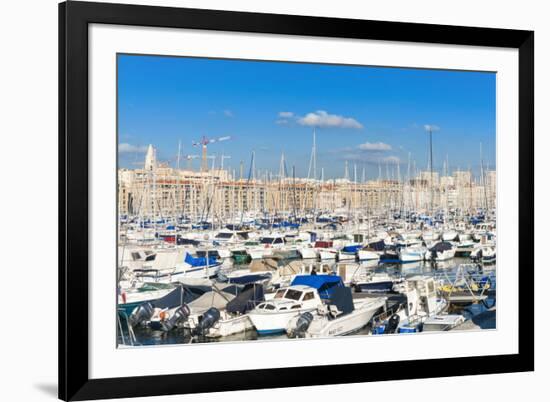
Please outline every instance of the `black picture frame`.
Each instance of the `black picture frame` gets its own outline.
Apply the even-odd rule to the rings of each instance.
[[[59,398],[65,400],[81,400],[161,395],[329,384],[528,371],[534,370],[534,32],[517,30],[360,20],[268,14],[70,1],[59,4]],[[88,178],[90,173],[88,162],[88,25],[92,23],[155,27],[188,28],[206,30],[312,36],[513,48],[519,50],[519,95],[518,99],[519,121],[519,255],[518,266],[519,312],[518,354],[407,361],[315,366],[306,368],[279,368],[256,370],[100,379],[89,379],[88,324],[88,293]]]

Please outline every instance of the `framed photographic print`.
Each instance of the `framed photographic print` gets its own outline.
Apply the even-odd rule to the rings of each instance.
[[[534,263],[533,259],[534,33],[527,31],[81,2],[59,4],[60,250],[59,275],[59,398],[79,400],[525,371],[534,370],[533,315]]]

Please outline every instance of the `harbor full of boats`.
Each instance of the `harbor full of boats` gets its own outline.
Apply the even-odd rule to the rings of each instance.
[[[273,217],[259,216],[242,217],[241,222],[222,225],[215,229],[212,222],[196,222],[184,216],[151,220],[127,216],[120,216],[118,249],[117,324],[119,345],[127,347],[156,344],[267,339],[309,338],[356,335],[408,334],[435,331],[459,330],[477,314],[488,311],[496,313],[496,228],[494,214],[486,210],[479,210],[467,217],[438,212],[430,215],[396,213],[374,216],[349,216],[327,212]]]
[[[316,172],[316,143],[314,131],[308,178],[297,178],[294,165],[289,175],[283,154],[278,174],[257,171],[254,151],[246,179],[242,162],[239,175],[222,168],[208,167],[205,141],[200,171],[179,169],[179,155],[176,169],[156,161],[156,149],[149,145],[143,169],[120,169],[118,179],[117,326],[119,346],[132,347],[144,345],[266,339],[311,338],[356,335],[378,336],[495,327],[496,303],[496,172],[487,170],[481,158],[479,181],[468,170],[449,173],[447,162],[441,176],[433,167],[430,148],[429,171],[419,172],[409,163],[406,176],[402,178],[399,164],[386,168],[386,179],[382,178],[380,165],[377,180],[358,179],[356,164],[351,178],[346,161],[344,178],[327,180]],[[479,325],[481,314],[489,320]]]

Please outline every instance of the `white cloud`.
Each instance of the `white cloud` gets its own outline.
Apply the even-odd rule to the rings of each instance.
[[[426,131],[430,131],[431,130],[433,132],[441,130],[439,129],[441,128],[436,125],[432,125],[426,124],[425,123],[424,128]]]
[[[309,113],[302,117],[298,117],[297,120],[298,124],[305,126],[325,127],[326,128],[332,127],[341,128],[346,128],[359,129],[363,128],[363,125],[353,118],[349,117],[345,117],[340,115],[330,114],[328,112],[321,110],[317,110],[319,111]]]
[[[293,112],[281,111],[283,112],[279,112],[278,115],[279,117],[285,119],[291,118],[295,115],[294,114]]]
[[[391,145],[382,142],[378,142],[374,143],[366,142],[367,143],[359,144],[358,148],[365,151],[388,151],[392,150],[392,149]]]
[[[276,123],[280,125],[285,125],[289,123],[289,120],[285,119],[278,119],[277,118]]]
[[[127,143],[120,143],[118,146],[118,152],[121,153],[145,153],[147,150],[147,146],[140,146],[134,145]]]
[[[233,117],[234,115],[232,111],[230,110],[224,110],[223,112],[226,117]]]

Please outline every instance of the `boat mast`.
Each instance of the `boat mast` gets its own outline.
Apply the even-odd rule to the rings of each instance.
[[[481,176],[480,178],[481,184],[483,188],[483,194],[484,200],[483,198],[484,204],[485,214],[487,213],[488,207],[488,202],[487,198],[486,185],[485,181],[483,164],[482,147],[482,143],[480,143],[480,172]]]
[[[428,126],[429,132],[429,155],[430,187],[430,215],[433,215],[433,157],[432,136],[432,126],[430,125]]]
[[[178,141],[178,147],[177,160],[176,167],[178,171],[180,169],[180,165],[181,147],[181,140]]]

